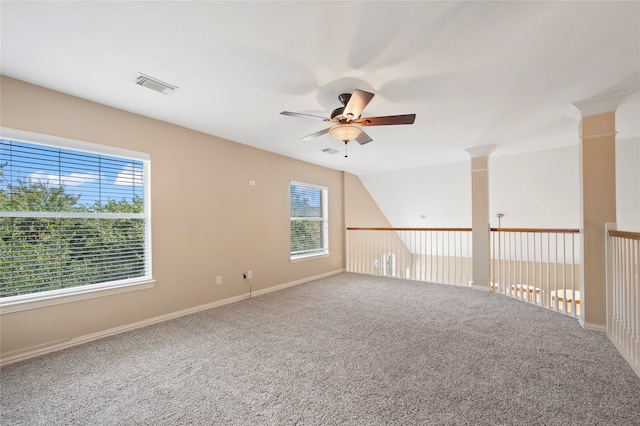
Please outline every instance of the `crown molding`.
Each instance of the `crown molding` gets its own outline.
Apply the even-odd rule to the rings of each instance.
[[[577,101],[571,104],[578,109],[582,117],[592,116],[608,112],[615,111],[622,103],[626,97],[638,89],[627,91],[614,94]]]
[[[475,147],[466,148],[465,151],[473,158],[486,157],[495,151],[497,145],[491,144],[492,145],[473,146]]]

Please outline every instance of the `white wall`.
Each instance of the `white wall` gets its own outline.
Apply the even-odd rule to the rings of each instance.
[[[536,227],[559,228],[580,228],[579,147],[576,145],[557,149],[530,152],[507,156],[491,156],[489,172],[490,188],[491,223],[494,227],[498,225],[497,213],[504,213],[501,223],[501,227]]]
[[[431,166],[421,168],[364,175],[359,177],[393,227],[471,227],[471,195],[470,162],[465,161]],[[427,217],[421,219],[422,214]]]
[[[498,151],[490,157],[489,167],[491,227],[498,227],[497,213],[503,213],[501,227],[531,227],[580,228],[579,145],[512,155],[501,156]],[[469,160],[414,169],[363,175],[360,179],[394,227],[471,227],[471,181]],[[640,231],[640,138],[620,140],[616,141],[616,189],[618,230]]]
[[[634,139],[616,140],[616,193],[617,215],[617,227],[619,230],[640,232],[640,138],[632,138]]]

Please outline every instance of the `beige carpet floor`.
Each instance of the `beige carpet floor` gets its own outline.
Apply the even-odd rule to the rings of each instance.
[[[640,425],[640,381],[603,333],[582,329],[575,319],[502,296],[464,288],[345,273],[97,341],[5,367],[0,372],[0,424],[23,425]]]

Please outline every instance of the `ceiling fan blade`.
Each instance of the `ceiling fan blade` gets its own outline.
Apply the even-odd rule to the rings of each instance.
[[[362,118],[353,122],[364,126],[393,125],[408,124],[413,124],[416,118],[416,114],[404,114],[406,115],[384,116],[374,117],[370,117]]]
[[[314,115],[299,113],[295,112],[283,111],[280,114],[282,115],[295,116],[310,118],[323,120],[324,121],[330,121],[330,119],[328,118],[318,116]]]
[[[374,96],[374,94],[372,93],[356,89],[352,94],[344,110],[343,114],[346,118],[350,116],[355,119],[359,117],[364,109]]]
[[[372,141],[371,137],[368,135],[363,131],[362,131],[359,136],[354,139],[361,145],[363,145]]]
[[[331,128],[327,128],[325,129],[324,129],[306,136],[301,138],[301,140],[309,140],[323,135],[329,132]]]

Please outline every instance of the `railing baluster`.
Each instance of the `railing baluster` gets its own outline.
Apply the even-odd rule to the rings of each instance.
[[[640,278],[638,269],[640,262],[640,233],[626,232],[608,228],[607,235],[607,249],[611,251],[607,259],[607,270],[611,272],[607,274],[607,296],[612,298],[606,302],[611,311],[607,316],[607,333],[617,348],[624,356],[639,377],[640,375]]]
[[[503,294],[505,293],[504,276],[505,269],[504,260],[504,233],[500,232],[498,234],[498,258],[500,290]]]
[[[533,259],[533,265],[531,265],[532,285],[531,293],[532,295],[532,302],[537,305],[537,296],[536,289],[537,291],[536,274],[536,235],[535,233],[532,235],[533,239],[532,245]],[[529,267],[526,269],[529,270]]]
[[[575,266],[575,239],[573,233],[571,236],[571,252],[572,250],[571,259],[571,267],[572,289],[572,313],[574,317],[578,315],[577,306],[578,303],[581,302],[581,295],[578,299],[576,287]]]
[[[634,351],[634,359],[637,365],[640,369],[640,240],[635,240],[633,244],[634,249],[634,276],[635,278],[633,287],[635,291],[634,318],[635,316],[634,336],[635,334]]]
[[[490,230],[490,277],[492,289],[515,298],[559,311],[572,316],[577,316],[581,307],[579,295],[579,277],[576,273],[576,230],[528,229],[503,228]],[[347,228],[346,245],[346,267],[348,271],[397,277],[407,279],[459,285],[468,285],[472,278],[472,234],[470,228]],[[627,335],[628,347],[636,347],[635,324],[638,320],[637,309],[633,301],[639,297],[633,285],[636,279],[634,251],[629,247],[618,247],[614,244],[615,249],[627,253],[621,268],[625,274],[612,268],[612,274],[618,278],[618,288],[612,288],[612,305],[616,309],[610,318],[617,318],[620,324],[615,333]],[[618,256],[616,262],[624,260]]]
[[[447,246],[446,250],[447,256],[447,276],[448,284],[453,284],[452,282],[451,265],[451,232],[447,230]]]
[[[467,285],[471,285],[470,284],[472,280],[472,275],[473,261],[472,252],[473,238],[471,232],[467,232],[467,248],[468,258],[467,281]]]
[[[457,246],[456,239],[457,233],[453,232],[454,248],[454,284],[459,285],[460,285],[460,283],[458,279],[457,264]]]
[[[621,301],[621,293],[620,286],[622,273],[621,258],[620,254],[621,252],[620,246],[623,240],[614,237],[614,242],[616,249],[615,259],[616,267],[615,265],[616,276],[614,280],[615,304],[615,336],[620,340],[621,332],[621,314],[622,310]]]
[[[623,262],[624,268],[623,291],[623,304],[624,332],[623,336],[624,342],[623,346],[626,350],[630,349],[631,332],[630,309],[630,305],[631,301],[630,296],[630,285],[631,283],[630,274],[632,270],[629,257],[630,253],[630,240],[624,240],[623,244],[624,246]]]
[[[566,252],[565,239],[563,234],[562,237],[562,244],[561,242],[562,250],[562,269],[561,273],[562,289],[565,296],[566,296],[566,282]],[[566,297],[562,297],[562,308],[563,312],[567,313],[566,304]]]
[[[529,245],[530,244],[529,239],[530,233],[525,233],[521,235],[524,240],[524,252],[522,253],[524,273],[524,277],[522,278],[523,284],[522,292],[525,299],[530,302],[531,301],[530,286],[530,269],[529,260],[530,256]]]

